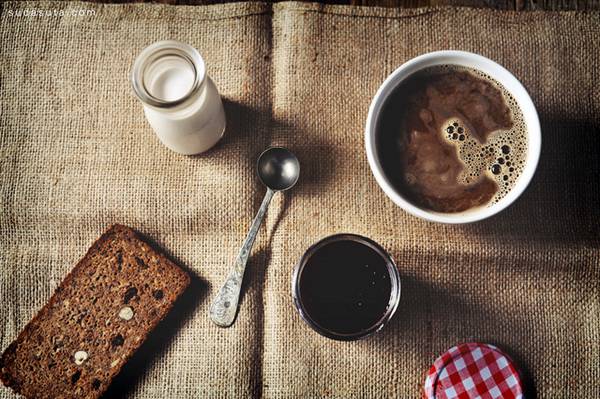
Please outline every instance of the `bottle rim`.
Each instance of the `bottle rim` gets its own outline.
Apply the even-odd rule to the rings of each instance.
[[[180,42],[171,40],[156,42],[147,47],[139,54],[134,63],[131,72],[131,83],[135,94],[143,103],[156,108],[162,109],[173,108],[186,103],[196,95],[204,83],[206,74],[204,61],[198,51],[190,45]],[[174,100],[165,100],[155,96],[148,89],[144,80],[146,70],[158,61],[168,56],[181,58],[190,65],[194,75],[194,80],[191,87],[186,94],[181,97]]]

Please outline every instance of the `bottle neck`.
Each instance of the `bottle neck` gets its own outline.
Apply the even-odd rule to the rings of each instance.
[[[144,49],[135,61],[131,76],[133,88],[136,95],[144,104],[157,110],[172,111],[183,109],[193,103],[199,96],[205,85],[206,76],[204,63],[198,52],[189,45],[173,41],[165,41],[156,43]]]

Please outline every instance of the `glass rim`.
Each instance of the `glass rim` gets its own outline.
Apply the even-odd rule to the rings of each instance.
[[[165,109],[176,107],[186,102],[196,94],[204,84],[206,73],[204,61],[197,50],[188,44],[172,40],[161,41],[156,42],[143,49],[134,62],[131,72],[131,83],[135,94],[143,103],[153,107]],[[194,74],[194,79],[192,86],[184,96],[174,100],[164,100],[153,95],[146,86],[144,78],[145,71],[153,64],[157,61],[166,56],[173,56],[178,57],[186,61],[190,66]]]
[[[357,234],[347,233],[341,233],[328,236],[318,241],[309,247],[302,256],[296,265],[293,272],[291,284],[292,296],[294,304],[302,319],[314,330],[318,333],[328,338],[341,341],[351,341],[365,338],[381,330],[394,315],[398,307],[401,294],[401,281],[399,272],[395,263],[391,256],[377,243],[371,239]],[[386,311],[378,321],[368,328],[354,333],[339,333],[325,328],[312,319],[309,313],[303,305],[300,293],[300,277],[303,270],[309,259],[320,249],[326,245],[342,241],[350,241],[359,243],[367,246],[374,250],[385,260],[391,283],[391,288],[390,297]]]

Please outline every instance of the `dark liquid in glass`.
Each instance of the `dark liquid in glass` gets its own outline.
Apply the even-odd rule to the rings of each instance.
[[[322,328],[338,334],[353,334],[369,329],[380,321],[388,308],[392,289],[387,262],[377,251],[365,244],[349,240],[329,243],[318,249],[307,261],[300,276],[299,296],[307,315]]]

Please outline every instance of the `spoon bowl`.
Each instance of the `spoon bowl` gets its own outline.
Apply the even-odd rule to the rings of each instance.
[[[299,177],[300,169],[300,165],[298,159],[293,153],[286,149],[281,147],[271,147],[264,151],[260,156],[257,162],[257,173],[262,183],[268,188],[274,191],[284,191],[293,187],[296,183]]]

